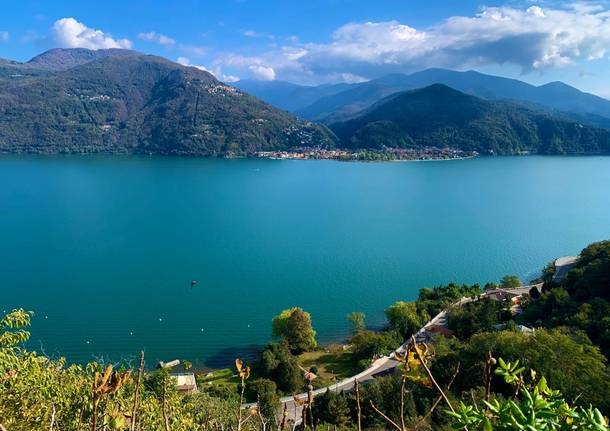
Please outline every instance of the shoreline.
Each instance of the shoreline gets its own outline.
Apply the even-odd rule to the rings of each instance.
[[[305,147],[287,150],[275,151],[261,151],[254,153],[254,158],[277,160],[333,160],[337,161],[388,162],[429,161],[462,160],[477,157],[480,155],[477,151],[465,151],[457,148],[449,147],[427,147],[403,149],[404,148],[385,148],[380,150],[364,149],[355,150],[337,149],[326,149]]]

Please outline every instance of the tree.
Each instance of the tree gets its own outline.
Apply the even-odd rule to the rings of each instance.
[[[353,333],[357,333],[360,331],[365,329],[365,314],[361,312],[350,312],[346,317],[347,319],[350,323],[352,327],[352,331]]]
[[[500,285],[501,288],[506,289],[513,289],[519,287],[523,285],[522,281],[516,276],[512,275],[505,275],[502,279]]]
[[[272,323],[272,332],[274,336],[281,337],[286,341],[292,352],[299,353],[313,349],[318,345],[315,339],[316,332],[313,328],[310,314],[304,311],[299,306],[291,309],[282,311],[279,315],[273,318]]]
[[[327,389],[323,394],[316,397],[312,409],[314,420],[318,420],[322,423],[334,425],[340,428],[347,427],[350,423],[350,411],[347,396],[342,393],[338,394]]]
[[[303,374],[298,365],[296,357],[293,356],[285,342],[275,343],[268,345],[261,355],[260,365],[259,363],[260,372],[263,376],[274,381],[279,389],[286,393],[293,393],[301,389],[304,384],[304,379]]]
[[[361,387],[361,404],[363,407],[363,427],[366,429],[388,429],[387,422],[371,409],[371,401],[381,411],[382,411],[396,423],[400,423],[400,409],[401,401],[402,381],[401,377],[397,375],[389,375],[374,379]],[[404,391],[404,414],[406,418],[412,418],[417,416],[417,407],[415,403],[413,385],[408,384],[407,390]]]
[[[272,322],[272,336],[276,337],[280,337],[284,336],[286,330],[287,322],[292,313],[296,308],[296,307],[284,310],[277,316],[273,317]]]
[[[353,356],[355,360],[370,360],[373,356],[377,355],[379,356],[388,354],[400,346],[402,342],[402,337],[397,331],[381,332],[376,332],[364,330],[354,335],[350,341],[352,348]]]
[[[570,270],[563,284],[564,288],[573,295],[575,299],[581,301],[597,297],[610,300],[610,240],[591,244],[581,251],[579,262],[578,260],[576,267]]]
[[[279,398],[277,395],[277,388],[276,383],[268,379],[261,378],[254,380],[247,385],[247,394],[248,398],[258,403],[258,407],[261,414],[264,418],[272,423],[275,423],[275,415],[279,405]]]
[[[426,311],[418,309],[417,303],[411,302],[398,301],[385,310],[385,314],[390,326],[390,328],[396,330],[406,339],[421,328],[430,318],[430,317]]]
[[[551,330],[537,329],[532,333],[525,333],[509,331],[487,332],[476,334],[457,351],[447,353],[452,362],[460,362],[462,371],[456,380],[454,387],[457,391],[470,390],[484,380],[485,353],[490,352],[495,357],[502,357],[509,362],[525,358],[527,365],[545,376],[551,386],[559,390],[570,400],[576,399],[584,405],[593,404],[606,413],[610,410],[610,380],[608,376],[610,371],[606,365],[606,360],[597,347],[592,344],[583,333],[557,329]],[[452,370],[455,365],[445,362],[443,366]],[[507,389],[502,385],[496,386],[496,390],[501,391]],[[435,361],[433,372],[437,361],[444,362],[439,354]],[[504,395],[513,395],[509,389]]]
[[[435,316],[443,310],[463,297],[469,297],[476,296],[481,294],[481,289],[478,284],[470,285],[465,284],[461,285],[451,283],[447,285],[443,285],[432,288],[426,288],[420,289],[417,302],[418,310],[426,310],[429,316]]]
[[[494,325],[504,320],[500,317],[508,318],[510,316],[502,316],[502,303],[487,298],[486,299],[451,308],[448,313],[447,318],[448,326],[459,339],[467,339],[479,332],[492,330]]]

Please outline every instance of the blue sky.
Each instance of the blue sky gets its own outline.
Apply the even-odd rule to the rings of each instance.
[[[248,78],[266,80],[276,79],[309,84],[332,82],[356,82],[396,72],[407,73],[429,67],[443,67],[460,70],[474,69],[489,73],[518,78],[536,84],[561,80],[586,91],[610,97],[610,4],[605,1],[509,0],[502,1],[412,0],[319,0],[297,1],[241,0],[207,1],[110,0],[93,2],[60,0],[46,1],[21,0],[4,7],[0,22],[0,57],[23,61],[51,47],[82,47],[91,48],[124,47],[163,56],[181,63],[204,68],[225,81]]]

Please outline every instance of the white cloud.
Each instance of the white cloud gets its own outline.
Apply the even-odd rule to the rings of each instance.
[[[267,58],[255,56],[243,56],[235,54],[227,54],[217,58],[213,63],[217,66],[228,67],[242,71],[242,76],[264,81],[276,80],[276,72],[273,64],[288,69],[293,62],[288,61],[282,62],[282,54],[271,53],[272,58]]]
[[[153,31],[149,32],[138,33],[138,38],[144,40],[158,43],[165,46],[172,46],[176,44],[176,42],[174,39],[162,34]]]
[[[240,80],[240,78],[236,76],[232,75],[225,75],[219,66],[212,68],[211,69],[201,65],[196,65],[191,62],[189,58],[183,57],[178,57],[176,62],[184,66],[197,68],[197,69],[205,71],[211,74],[217,79],[224,82],[229,83],[235,82]]]
[[[588,60],[602,58],[610,48],[610,13],[595,8],[573,7],[566,9],[550,9],[532,6],[524,10],[508,7],[488,7],[473,17],[455,16],[429,28],[417,29],[396,21],[382,22],[353,23],[342,26],[334,33],[332,42],[328,44],[310,44],[305,47],[309,52],[299,60],[316,69],[346,65],[353,69],[388,68],[435,66],[464,67],[475,65],[511,63],[521,66],[524,70],[563,66],[578,60]]]
[[[10,36],[9,32],[7,31],[0,31],[0,42],[6,42],[9,40]]]
[[[189,55],[199,57],[205,55],[207,52],[207,48],[202,46],[183,44],[179,44],[179,49],[185,53]]]
[[[111,35],[100,30],[90,28],[73,18],[69,17],[56,20],[52,28],[53,40],[58,47],[73,48],[103,49],[114,48],[122,48],[131,49],[132,43],[127,39],[114,39]]]
[[[241,31],[242,35],[249,38],[266,38],[272,41],[276,39],[276,36],[272,34],[265,32],[261,32],[250,29],[246,30]]]
[[[224,54],[217,57],[215,64],[234,68],[247,75],[260,78],[265,74],[261,67],[272,69],[276,78],[310,83],[369,78],[387,73],[412,71],[428,67],[445,67],[459,69],[492,65],[511,64],[519,67],[525,72],[561,67],[607,57],[610,50],[610,10],[599,3],[579,2],[546,7],[542,2],[528,7],[485,7],[473,16],[452,16],[430,27],[416,28],[407,23],[396,21],[348,23],[335,30],[328,43],[300,43],[295,39],[287,44],[254,56],[243,56],[236,54]]]
[[[275,80],[276,74],[273,68],[271,67],[259,65],[250,65],[248,68],[252,73],[254,77],[260,80],[266,81],[270,81]]]

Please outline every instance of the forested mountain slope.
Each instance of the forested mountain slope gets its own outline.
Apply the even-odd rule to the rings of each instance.
[[[162,58],[121,50],[109,53],[62,71],[56,63],[58,52],[43,61],[39,58],[25,64],[5,64],[0,67],[8,70],[0,81],[0,152],[57,153],[129,153],[197,155],[208,156],[250,154],[255,151],[314,145],[333,146],[335,137],[326,128],[298,119],[291,114],[277,109],[235,88],[217,81],[211,74],[195,68],[185,67]],[[84,61],[79,49],[68,61],[79,63]],[[44,69],[36,68],[31,64],[45,64]]]
[[[436,84],[422,89],[403,92],[389,96],[348,121],[331,124],[331,128],[341,140],[341,145],[348,148],[405,148],[430,146],[459,148],[465,150],[473,150],[486,154],[515,154],[525,152],[544,154],[593,154],[610,152],[610,131],[591,127],[580,123],[549,115],[509,102],[489,101],[465,94],[440,84]]]

